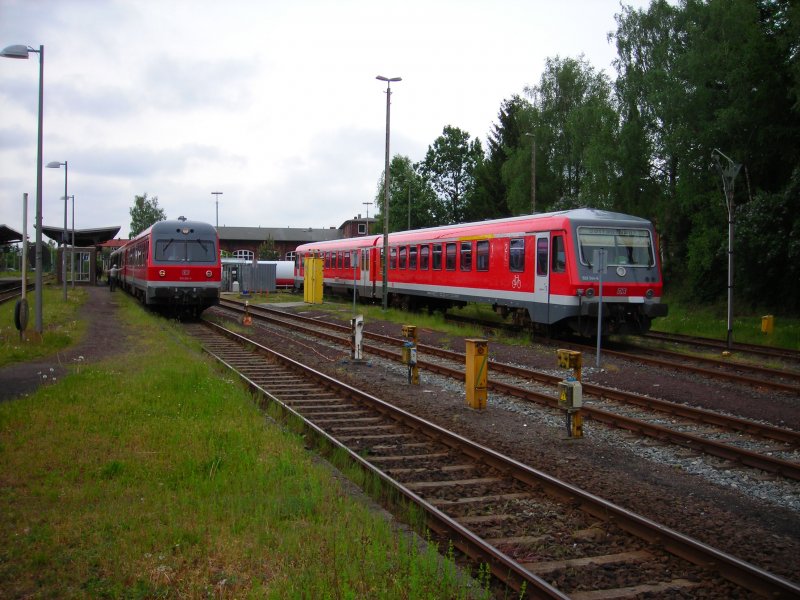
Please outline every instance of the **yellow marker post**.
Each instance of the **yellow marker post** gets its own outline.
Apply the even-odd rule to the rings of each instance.
[[[766,315],[762,317],[761,332],[770,335],[774,332],[774,315]]]
[[[484,339],[466,339],[466,397],[467,403],[470,408],[481,410],[486,409],[487,397],[488,373],[488,341]]]
[[[402,334],[407,340],[404,344],[402,351],[402,357],[403,361],[408,367],[408,380],[410,384],[419,385],[419,369],[417,363],[417,327],[412,325],[404,325],[402,328]]]

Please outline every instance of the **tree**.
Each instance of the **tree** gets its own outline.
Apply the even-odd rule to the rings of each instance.
[[[434,191],[440,204],[447,223],[462,223],[468,212],[467,208],[475,191],[475,174],[478,167],[483,161],[483,151],[479,139],[471,141],[469,134],[455,127],[449,125],[444,127],[443,132],[428,149],[425,157],[418,167],[419,173]]]
[[[410,158],[400,155],[395,155],[392,159],[390,167],[389,214],[389,231],[399,231],[433,226],[443,223],[441,208],[431,187],[417,171],[417,165],[412,164]],[[379,225],[377,232],[383,232],[384,198],[384,179],[382,174],[375,197],[375,202],[378,212],[375,217]]]
[[[279,260],[280,255],[276,248],[275,242],[271,236],[268,236],[266,240],[259,245],[257,252],[257,259],[271,261]]]
[[[135,201],[129,212],[131,217],[130,230],[130,238],[134,237],[155,223],[166,219],[166,215],[163,209],[159,208],[157,195],[149,198],[145,192],[142,196],[135,196]]]

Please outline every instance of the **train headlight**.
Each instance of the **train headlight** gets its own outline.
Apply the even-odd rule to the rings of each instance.
[[[654,292],[652,289],[648,289],[645,294],[646,298],[648,299],[652,299],[654,296]]]
[[[588,288],[586,291],[586,295],[588,298],[592,298],[594,296],[595,292],[593,288]]]
[[[160,271],[159,269],[159,276],[161,277],[165,277],[166,275],[166,271],[165,269],[161,269]]]
[[[210,271],[210,269],[205,272],[207,278],[211,278],[213,274],[211,269]]]

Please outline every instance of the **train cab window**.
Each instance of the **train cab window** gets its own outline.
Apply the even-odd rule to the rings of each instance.
[[[470,271],[472,268],[472,241],[468,242],[461,242],[460,247],[460,271]]]
[[[442,270],[442,244],[433,244],[432,251],[432,269],[437,270]]]
[[[548,274],[548,256],[549,242],[547,238],[537,238],[536,269],[536,275],[543,276]]]
[[[457,252],[456,243],[447,243],[445,250],[445,266],[446,270],[455,270],[456,268]]]
[[[214,262],[216,259],[216,243],[211,240],[206,240],[198,239],[196,240],[189,240],[186,242],[187,258],[188,261],[197,262]]]
[[[551,271],[554,273],[561,273],[566,271],[566,263],[564,238],[561,234],[553,237],[552,241],[551,258]]]
[[[185,242],[173,239],[161,239],[156,241],[155,260],[165,262],[180,262],[186,260],[186,246]]]
[[[408,266],[409,270],[416,270],[417,266],[418,249],[417,245],[413,245],[409,247],[409,256],[408,261],[409,259]]]
[[[477,241],[476,266],[476,271],[489,271],[489,241],[487,240]]]
[[[419,266],[420,270],[428,270],[429,266],[429,257],[430,249],[429,245],[425,244],[425,245],[420,246],[419,262]]]
[[[404,246],[399,249],[399,268],[401,269],[405,269],[406,267],[407,248],[408,247]]]
[[[523,238],[510,239],[509,266],[509,270],[512,272],[523,272],[525,268],[525,239]]]
[[[396,269],[397,267],[397,248],[390,248],[390,269]]]

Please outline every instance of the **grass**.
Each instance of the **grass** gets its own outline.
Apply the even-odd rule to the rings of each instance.
[[[669,316],[653,320],[652,330],[656,331],[694,335],[722,340],[727,340],[727,306],[724,302],[712,305],[684,305],[668,298],[664,300],[669,306]],[[761,333],[762,317],[767,313],[745,314],[734,312],[733,327],[733,338],[735,342],[749,343],[800,350],[800,318],[783,316],[775,317],[773,334]]]
[[[35,297],[33,293],[28,294],[29,314],[28,325],[21,338],[14,322],[14,302],[3,303],[0,307],[0,366],[15,362],[26,361],[54,354],[63,349],[78,342],[85,333],[85,323],[78,318],[79,309],[86,300],[88,294],[82,287],[68,288],[67,301],[63,301],[63,289],[51,286],[44,286],[42,291],[43,301],[42,319],[43,323],[43,331],[41,337],[34,331],[35,323]]]
[[[129,299],[122,299],[119,318],[141,333],[136,354],[112,357],[105,362],[75,367],[70,375],[30,396],[0,404],[0,592],[0,597],[118,597],[415,598],[486,596],[486,590],[474,590],[457,577],[452,562],[437,555],[435,546],[419,546],[342,490],[329,469],[314,462],[300,435],[278,428],[265,419],[248,393],[198,354],[197,344],[166,322],[144,312]]]

